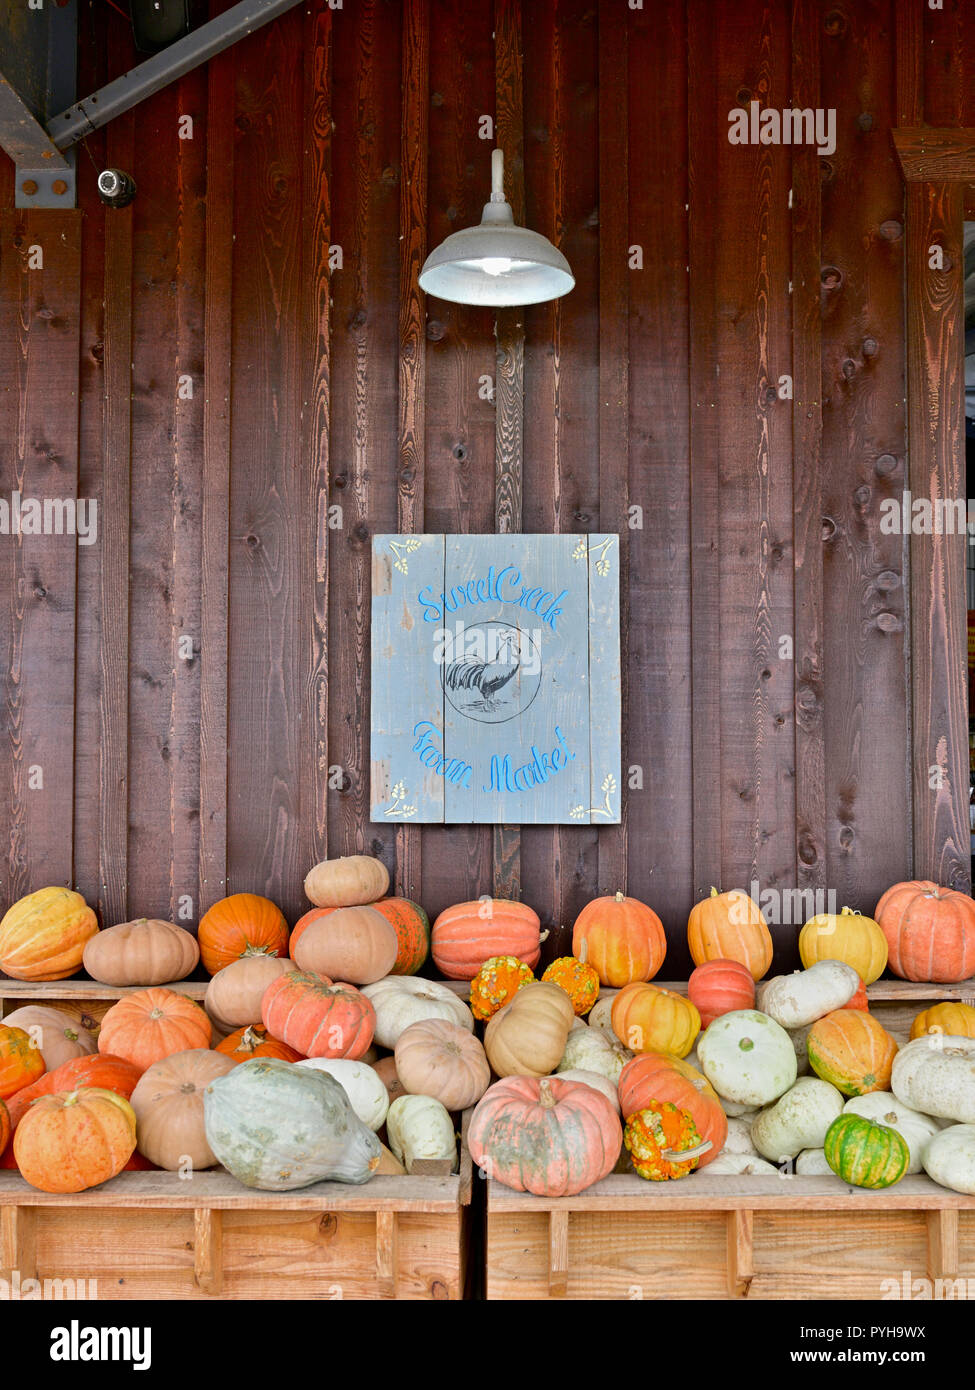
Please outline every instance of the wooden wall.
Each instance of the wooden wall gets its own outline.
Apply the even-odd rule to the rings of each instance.
[[[1,803],[7,813],[0,890],[4,903],[47,883],[74,883],[109,923],[142,914],[188,922],[226,891],[266,892],[296,919],[305,869],[324,854],[378,853],[430,912],[491,890],[500,853],[547,925],[567,928],[590,896],[622,887],[657,907],[674,941],[668,973],[684,972],[686,911],[708,885],[834,888],[840,902],[870,910],[883,888],[913,872],[909,564],[902,538],[880,534],[879,503],[906,487],[905,194],[890,135],[907,89],[930,124],[975,126],[975,27],[961,0],[934,11],[889,0],[645,1],[519,0],[311,0],[92,136],[79,152],[80,209],[59,214],[14,212],[12,165],[0,157],[0,493],[97,499],[98,544],[77,547],[65,536],[0,538]],[[632,769],[623,827],[531,827],[508,839],[485,827],[404,828],[368,823],[370,537],[377,531],[496,529],[495,410],[486,379],[525,410],[520,524],[525,531],[619,529],[626,539],[624,767]],[[562,246],[577,279],[572,295],[495,323],[492,312],[423,299],[414,280],[428,248],[478,218],[490,183],[484,117],[497,119],[517,213]],[[727,112],[751,101],[837,108],[837,152],[728,144]],[[80,87],[89,90],[136,59],[122,18],[101,3],[83,7]],[[934,815],[922,858],[967,887],[967,859],[944,851],[958,827]],[[93,179],[106,163],[132,171],[140,192],[128,211],[103,209]],[[793,963],[795,927],[778,927],[779,965]],[[779,399],[780,377],[793,377],[794,400]]]

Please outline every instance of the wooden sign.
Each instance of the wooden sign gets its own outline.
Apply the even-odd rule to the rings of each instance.
[[[492,535],[379,535],[373,539],[372,612],[371,820],[377,822],[614,824],[620,820],[619,538],[616,534]]]

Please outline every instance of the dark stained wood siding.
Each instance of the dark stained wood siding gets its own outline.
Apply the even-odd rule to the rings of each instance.
[[[935,11],[887,0],[646,1],[639,11],[603,0],[359,0],[338,10],[312,0],[92,137],[79,153],[80,210],[58,216],[14,212],[12,167],[1,158],[0,494],[80,495],[99,501],[99,544],[0,536],[0,667],[4,714],[0,774],[8,825],[0,875],[4,902],[48,882],[75,882],[108,922],[141,913],[194,922],[225,891],[266,892],[295,920],[305,871],[319,854],[376,853],[429,912],[484,893],[517,866],[522,893],[552,930],[546,955],[567,949],[572,920],[589,897],[621,887],[658,909],[672,944],[667,974],[686,973],[685,921],[694,896],[716,886],[835,889],[838,901],[869,911],[884,887],[921,865],[966,879],[962,828],[943,794],[922,805],[911,734],[934,746],[964,718],[963,692],[949,689],[939,652],[959,641],[957,577],[912,575],[905,542],[880,532],[879,506],[907,486],[906,202],[889,130],[897,124],[975,125],[975,18],[962,0]],[[620,530],[623,542],[624,823],[619,827],[409,828],[368,822],[370,541],[376,531],[491,532],[509,504],[495,495],[495,429],[500,387],[525,404],[519,524],[524,531]],[[562,246],[578,282],[566,299],[498,318],[418,294],[414,274],[427,249],[478,218],[489,193],[491,134],[484,119],[496,120],[518,216]],[[777,109],[796,103],[837,109],[837,152],[728,144],[728,111],[754,98]],[[81,85],[94,86],[136,59],[123,18],[97,5],[82,24]],[[127,212],[103,209],[93,184],[104,162],[133,170],[140,194]],[[775,926],[778,967],[795,963],[795,926]],[[939,617],[939,638],[918,648],[919,603]],[[954,202],[912,215],[949,235]],[[525,369],[502,380],[496,350],[521,351]],[[25,246],[45,245],[44,272],[25,270]],[[963,749],[944,751],[951,779],[963,777]],[[28,767],[41,762],[45,789],[29,790]],[[193,116],[193,140],[179,140],[179,116]],[[935,467],[951,481],[950,440]]]

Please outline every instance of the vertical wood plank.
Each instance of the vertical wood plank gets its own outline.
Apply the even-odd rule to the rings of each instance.
[[[921,123],[923,108],[923,89],[924,77],[922,64],[923,24],[922,6],[911,4],[896,6],[894,10],[895,30],[895,110],[897,126],[915,127]]]
[[[968,893],[971,889],[968,818],[967,669],[966,531],[946,529],[945,534],[911,535],[911,668],[913,703],[914,874]],[[963,340],[962,186],[955,184],[909,184],[907,190],[907,313],[909,481],[912,498],[928,500],[933,508],[965,498]],[[934,244],[943,248],[945,269],[931,269],[929,260]]]
[[[747,1298],[754,1275],[753,1229],[754,1223],[754,1212],[746,1210],[735,1210],[727,1213],[727,1285],[729,1295],[734,1298]]]
[[[397,1296],[398,1268],[399,1258],[397,1213],[391,1210],[376,1211],[376,1277],[380,1296],[394,1300]]]
[[[207,1294],[220,1295],[223,1287],[223,1213],[220,1209],[196,1208],[194,1212],[194,1278],[198,1287]]]
[[[967,0],[940,0],[939,8],[933,10],[929,4],[917,8],[920,12],[912,24],[921,27],[920,42],[914,50],[920,54],[922,65],[918,111],[927,125],[949,127],[965,125],[965,105],[972,102],[973,71],[965,59],[974,56],[965,47],[965,17],[971,7]],[[898,12],[905,7],[899,4],[894,6]]]
[[[0,1211],[0,1277],[10,1281],[15,1271],[19,1273],[21,1283],[37,1277],[36,1242],[36,1208],[29,1206],[5,1206]]]
[[[429,0],[420,0],[403,8],[403,101],[400,172],[399,417],[399,464],[397,494],[398,532],[422,532],[424,524],[425,451],[426,437],[425,410],[426,382],[424,301],[417,279],[426,257],[427,185],[429,122]],[[419,829],[404,825],[397,830],[395,892],[413,900],[418,897],[422,878],[422,838]]]
[[[551,1209],[549,1213],[548,1289],[550,1298],[566,1298],[568,1289],[569,1253],[569,1211],[564,1209]]]
[[[927,1212],[927,1275],[932,1280],[957,1277],[959,1257],[959,1213],[957,1208],[944,1208]]]

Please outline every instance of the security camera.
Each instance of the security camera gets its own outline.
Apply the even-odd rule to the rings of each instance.
[[[136,194],[136,185],[131,176],[121,170],[108,168],[100,172],[97,181],[97,188],[100,198],[106,205],[117,208],[125,207],[132,202]]]

